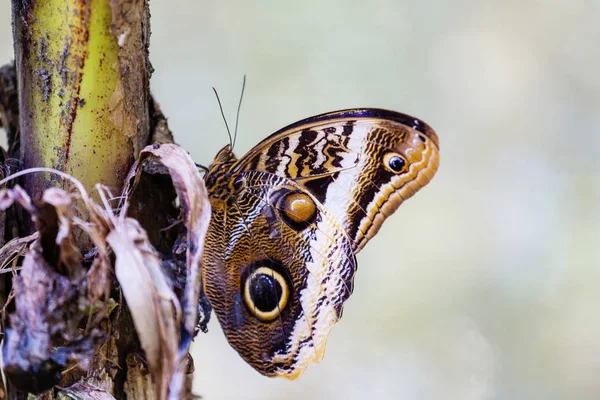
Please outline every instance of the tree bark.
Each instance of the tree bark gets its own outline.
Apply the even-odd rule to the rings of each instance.
[[[197,321],[199,283],[198,264],[204,241],[203,225],[207,220],[206,194],[196,169],[169,166],[194,164],[176,147],[160,148],[160,144],[173,142],[161,110],[149,94],[149,81],[152,70],[148,54],[150,19],[148,0],[12,0],[15,65],[0,69],[0,125],[8,131],[9,149],[1,154],[4,176],[32,168],[51,168],[76,178],[77,195],[72,190],[74,180],[47,170],[38,170],[6,183],[0,195],[0,267],[0,299],[2,305],[4,372],[8,379],[6,390],[0,387],[11,399],[25,399],[30,392],[46,399],[74,396],[78,398],[175,398],[190,397],[192,369],[188,355],[189,342]],[[136,300],[119,276],[132,271],[122,266],[123,254],[146,254],[135,271],[152,280],[146,303],[132,308]],[[139,313],[157,315],[158,340],[142,330],[148,320],[138,318]],[[132,168],[142,149],[152,142],[155,146]],[[109,198],[125,189],[125,199],[115,205]],[[175,198],[198,213],[174,208]],[[183,216],[184,223],[175,228],[164,226]],[[125,230],[135,222],[131,217],[139,219],[140,229]],[[150,200],[138,194],[151,187]],[[131,248],[118,253],[131,236]],[[165,304],[166,292],[173,298]],[[104,185],[93,193],[92,189],[98,184]],[[25,191],[13,185],[21,182]],[[155,297],[159,287],[162,298]]]

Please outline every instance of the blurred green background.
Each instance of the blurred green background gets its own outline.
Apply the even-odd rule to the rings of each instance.
[[[255,373],[227,344],[215,318],[208,334],[197,337],[195,347],[196,372],[195,391],[206,399],[600,399],[600,15],[600,2],[583,0],[511,1],[383,1],[180,1],[152,0],[152,88],[179,142],[198,162],[207,164],[228,139],[211,87],[218,87],[228,120],[233,124],[243,74],[248,76],[236,150],[240,155],[270,133],[291,122],[317,113],[358,106],[382,107],[413,114],[435,127],[441,141],[441,165],[435,180],[398,210],[360,255],[355,292],[346,305],[343,320],[333,329],[325,359],[295,382],[267,379]],[[11,61],[10,1],[0,3],[0,62]]]

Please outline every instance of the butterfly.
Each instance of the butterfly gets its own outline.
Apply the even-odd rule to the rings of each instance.
[[[400,113],[381,109],[366,108],[337,111],[311,117],[287,126],[263,140],[238,160],[229,144],[219,151],[204,177],[212,210],[202,261],[203,287],[230,344],[244,360],[263,375],[297,379],[309,364],[320,362],[323,357],[328,333],[342,315],[344,303],[352,293],[357,262],[355,256],[377,232],[386,218],[432,179],[439,165],[439,140],[433,129],[422,120]]]

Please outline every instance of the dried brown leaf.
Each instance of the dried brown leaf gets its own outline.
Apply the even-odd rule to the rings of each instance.
[[[160,259],[150,243],[147,235],[136,220],[129,218],[120,218],[115,223],[114,228],[107,237],[107,241],[116,255],[115,272],[133,319],[135,327],[155,382],[159,399],[165,399],[170,378],[177,367],[177,352],[181,314],[179,302],[161,268]]]
[[[88,269],[83,264],[83,258],[76,244],[74,228],[84,226],[83,231],[94,236],[94,242],[98,242],[102,235],[95,233],[94,224],[82,223],[76,215],[78,211],[76,205],[80,196],[57,188],[51,188],[44,191],[40,200],[32,201],[22,188],[16,186],[11,189],[0,189],[0,208],[6,208],[17,202],[30,212],[38,232],[28,237],[11,241],[0,250],[0,265],[13,267],[24,252],[20,274],[13,277],[14,310],[8,316],[4,347],[5,364],[4,369],[7,376],[18,388],[35,393],[48,389],[61,380],[61,371],[70,361],[84,367],[96,344],[104,337],[94,324],[88,324],[82,329],[90,316],[87,311],[98,305],[88,293],[87,276]],[[79,188],[86,207],[90,205],[91,214],[96,221],[103,216],[97,214],[99,207],[91,202],[80,183],[75,181]],[[98,254],[104,269],[108,271],[109,265],[106,250],[99,246]],[[20,174],[39,172],[42,168],[17,173],[9,178],[13,178]],[[93,289],[106,291],[109,283],[106,278],[100,282],[107,286]],[[105,314],[100,310],[96,319],[97,324]],[[87,265],[98,265],[89,260]]]
[[[170,381],[169,398],[178,398],[184,389],[185,365],[198,317],[198,309],[200,289],[200,264],[206,233],[210,219],[210,205],[204,183],[195,164],[185,150],[174,144],[153,145],[145,148],[140,154],[139,158],[129,174],[124,192],[126,198],[135,198],[139,200],[131,204],[130,214],[136,215],[145,227],[150,225],[152,231],[168,232],[160,236],[155,236],[153,243],[158,247],[170,246],[165,257],[171,261],[168,266],[177,265],[178,256],[181,252],[181,245],[185,242],[185,283],[180,295],[183,317],[182,330],[178,344],[178,369]],[[168,208],[172,208],[175,194],[179,202],[179,208],[174,218],[182,222],[179,224],[160,219],[166,214]],[[177,237],[169,241],[164,240],[170,229],[179,232]],[[150,184],[144,182],[143,178],[146,173],[153,177]],[[156,200],[156,193],[167,193],[163,199]],[[162,188],[147,187],[160,181]],[[166,182],[160,176],[168,176],[171,180]],[[148,196],[141,196],[135,192],[148,193]],[[174,194],[168,195],[170,189]]]
[[[0,190],[0,209],[6,209],[14,204],[18,203],[31,213],[33,221],[35,222],[44,256],[48,262],[59,270],[65,272],[73,273],[81,267],[81,256],[72,236],[72,223],[74,215],[74,195],[57,188],[50,188],[44,192],[41,200],[33,202],[25,191],[17,185],[13,188]]]
[[[59,381],[62,369],[69,360],[79,361],[91,355],[94,345],[100,337],[94,330],[84,337],[78,327],[81,321],[85,320],[86,316],[81,309],[81,299],[85,299],[85,286],[65,275],[58,273],[54,267],[48,263],[41,251],[39,241],[35,241],[24,258],[21,273],[13,278],[13,288],[15,295],[15,311],[9,315],[9,324],[6,330],[5,342],[3,347],[5,364],[4,372],[17,387],[36,393],[50,388]]]
[[[82,257],[76,244],[72,232],[74,214],[75,200],[74,195],[70,194],[59,188],[50,188],[44,191],[41,201],[35,202],[36,207],[32,216],[40,235],[40,240],[43,252],[48,262],[56,267],[59,271],[63,271],[73,275],[77,273],[84,273],[82,266]]]
[[[186,252],[187,283],[183,300],[184,325],[190,335],[194,330],[197,314],[197,305],[200,287],[200,264],[206,233],[210,219],[210,204],[204,183],[195,164],[187,152],[177,145],[170,144],[148,146],[142,151],[128,178],[128,184],[124,193],[129,193],[135,188],[129,184],[135,179],[139,179],[141,168],[145,162],[156,161],[166,167],[179,200],[181,217],[187,232]]]

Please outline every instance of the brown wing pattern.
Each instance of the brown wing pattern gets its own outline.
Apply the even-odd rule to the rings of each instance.
[[[437,170],[439,162],[437,134],[423,122],[401,115],[404,121],[417,121],[421,131],[394,120],[370,117],[361,117],[325,120],[292,128],[264,141],[237,162],[234,171],[249,170],[260,170],[292,179],[314,195],[325,208],[332,212],[351,239],[355,251],[359,251],[378,231],[384,219],[395,211],[403,201],[429,182]],[[397,154],[405,164],[399,173],[385,164],[391,154]]]
[[[326,338],[331,327],[341,315],[343,303],[351,293],[356,261],[347,238],[327,210],[321,209],[303,229],[299,230],[282,218],[281,198],[295,195],[302,187],[287,179],[259,171],[242,172],[238,178],[233,204],[220,208],[214,207],[203,259],[205,290],[230,343],[246,361],[262,373],[269,376],[282,375],[292,378],[298,376],[309,363],[318,362],[323,356]],[[281,286],[287,286],[289,294],[285,307],[277,310],[276,317],[263,319],[251,308],[259,301],[246,298],[244,289],[253,273],[260,269],[266,274],[280,274],[284,280]],[[267,286],[267,295],[277,299],[279,293],[271,286]],[[222,240],[222,233],[227,231],[227,240]]]
[[[249,364],[264,375],[297,378],[309,364],[321,361],[330,329],[341,316],[344,302],[351,293],[356,266],[355,255],[377,231],[385,218],[395,211],[398,206],[432,178],[438,166],[438,140],[433,130],[421,121],[390,111],[366,109],[342,111],[319,116],[297,123],[270,136],[237,161],[227,146],[219,153],[205,178],[213,210],[206,241],[202,267],[205,290],[230,343]]]

